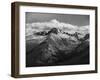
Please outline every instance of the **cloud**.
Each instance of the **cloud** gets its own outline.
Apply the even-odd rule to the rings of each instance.
[[[47,31],[51,29],[52,28],[58,28],[66,32],[72,33],[77,32],[84,34],[88,33],[89,31],[89,25],[85,26],[78,26],[67,23],[59,22],[58,20],[54,19],[48,22],[40,22],[30,23],[26,24],[26,35],[30,35],[34,33],[35,32],[42,31],[46,30],[44,31],[48,30]]]

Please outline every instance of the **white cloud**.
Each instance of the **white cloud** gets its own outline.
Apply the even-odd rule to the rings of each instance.
[[[46,30],[50,30],[52,28],[58,28],[63,30],[63,31],[71,33],[78,32],[85,35],[85,34],[89,32],[89,25],[85,26],[78,26],[66,23],[60,22],[55,19],[52,20],[48,22],[40,22],[30,23],[26,24],[26,35],[31,35],[35,32]]]

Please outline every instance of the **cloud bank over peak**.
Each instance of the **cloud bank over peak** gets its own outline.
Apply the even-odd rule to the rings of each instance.
[[[83,26],[78,26],[67,23],[64,23],[59,21],[55,19],[53,19],[48,22],[39,22],[27,23],[26,26],[26,35],[30,35],[34,33],[35,32],[43,31],[47,31],[53,28],[57,28],[62,30],[66,32],[72,33],[77,32],[84,34],[90,33],[89,32],[89,25]]]

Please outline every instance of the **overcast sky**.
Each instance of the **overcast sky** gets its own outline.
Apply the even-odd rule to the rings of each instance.
[[[30,12],[26,12],[26,23],[30,23],[39,22],[48,22],[54,19],[55,19],[61,22],[67,23],[78,26],[84,26],[89,25],[89,15],[82,15],[68,14],[61,14],[47,13],[36,13]]]

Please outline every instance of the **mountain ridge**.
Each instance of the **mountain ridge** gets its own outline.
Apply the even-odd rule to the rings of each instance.
[[[83,51],[86,47],[88,49],[89,44],[87,44],[89,43],[85,41],[88,39],[89,39],[89,35],[84,36],[82,39],[78,39],[78,33],[71,34],[62,32],[60,31],[56,28],[53,28],[49,31],[48,32],[45,36],[47,37],[42,41],[42,42],[33,48],[31,52],[30,53],[29,55],[28,53],[27,62],[27,66],[33,66],[35,64],[37,66],[51,65],[55,64],[59,64],[59,62],[61,62],[68,58],[68,56],[76,55],[75,52],[76,53],[80,53],[80,50]],[[60,34],[64,34],[68,36],[68,38],[65,38],[59,35]],[[31,58],[31,59],[28,58],[32,57]],[[82,49],[81,47],[82,44]],[[77,49],[81,49],[79,50]],[[74,51],[75,53],[73,53]],[[35,54],[37,55],[34,55]],[[67,65],[67,62],[66,63]]]

